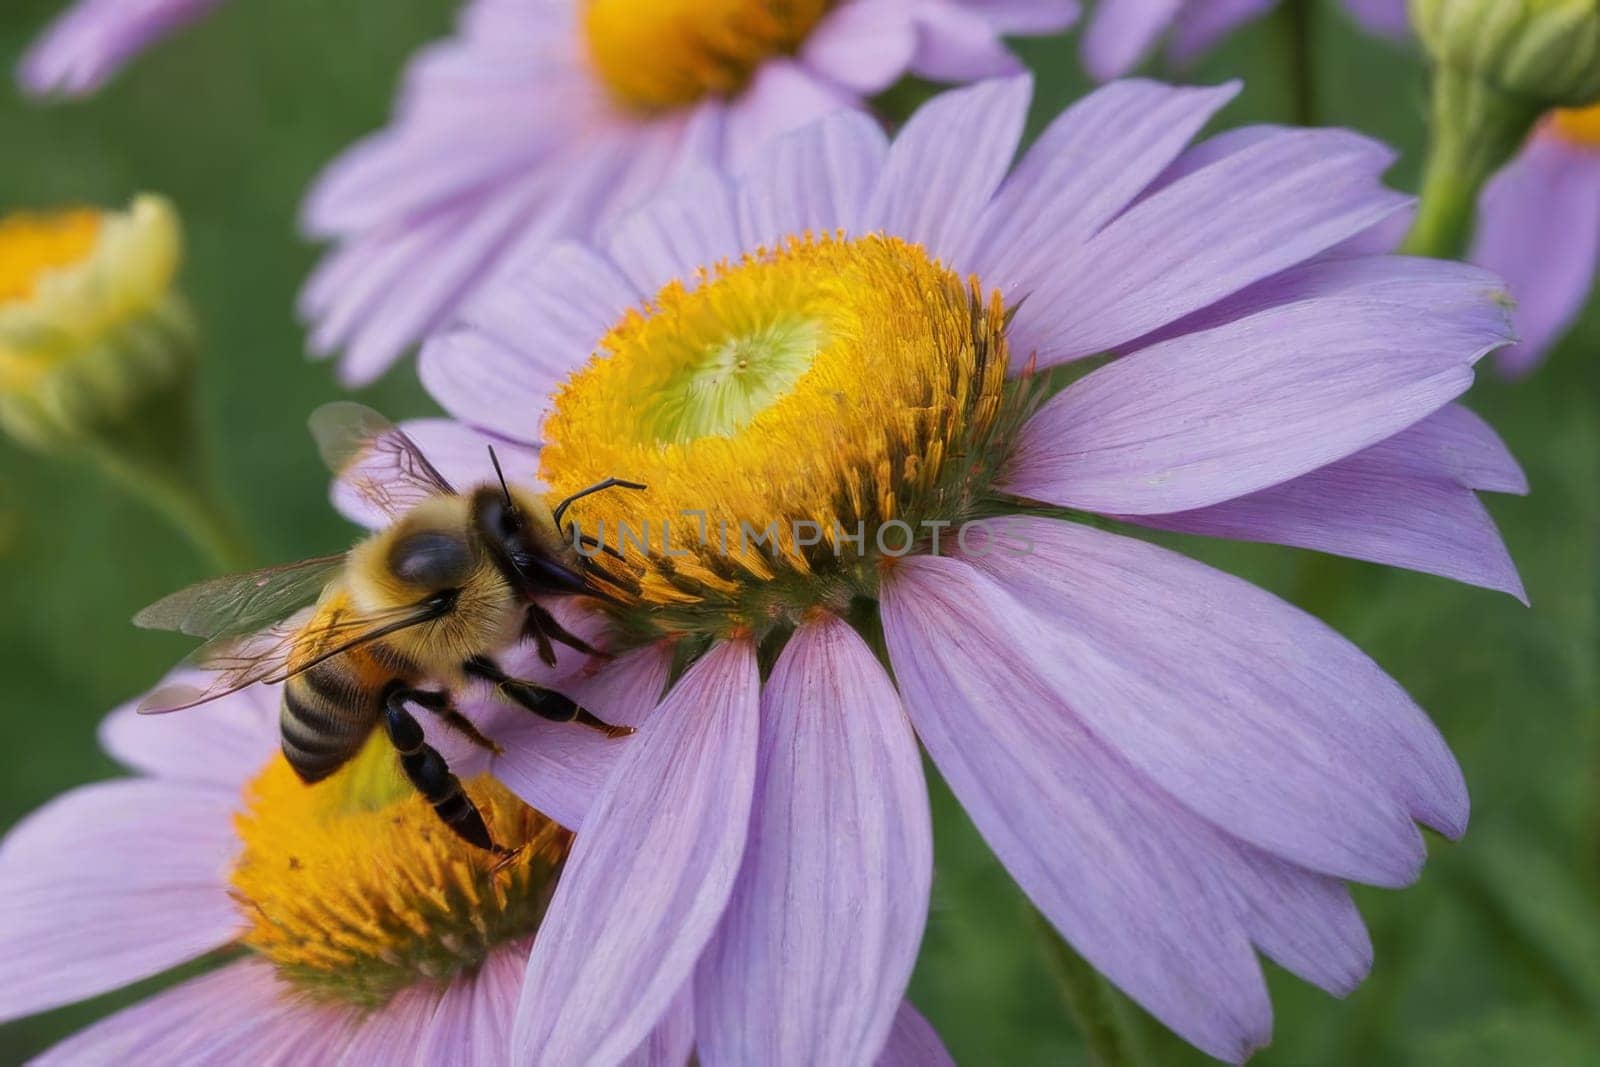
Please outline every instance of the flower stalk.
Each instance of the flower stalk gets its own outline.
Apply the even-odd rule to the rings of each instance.
[[[1309,127],[1319,125],[1319,111],[1316,58],[1317,54],[1314,23],[1315,13],[1310,0],[1291,0],[1282,7],[1281,20],[1285,41],[1294,108],[1293,118],[1297,125]]]
[[[156,314],[130,327],[122,342],[129,352],[141,352],[148,364],[171,360],[178,370],[169,380],[141,395],[116,418],[101,420],[85,430],[81,438],[85,453],[111,481],[161,514],[216,568],[233,572],[253,565],[253,554],[240,527],[217,496],[207,451],[202,445],[195,410],[192,368],[197,364],[199,340],[193,317],[182,300],[174,294]]]
[[[1098,1067],[1129,1067],[1141,1061],[1134,1053],[1135,1040],[1128,1030],[1125,1013],[1119,1011],[1115,995],[1106,980],[1070,946],[1040,913],[1033,911],[1034,920],[1044,937],[1051,970],[1056,979],[1057,990],[1086,1047],[1090,1063]]]
[[[1479,195],[1492,176],[1514,156],[1541,116],[1540,106],[1501,90],[1490,83],[1453,67],[1441,66],[1434,76],[1432,130],[1416,219],[1403,247],[1410,254],[1440,258],[1459,258],[1466,250],[1471,238]]]
[[[152,508],[177,529],[214,568],[223,571],[247,570],[254,562],[254,554],[240,526],[214,493],[207,491],[208,480],[203,464],[196,462],[172,463],[164,460],[159,449],[150,451],[139,448],[126,453],[109,444],[95,443],[86,450],[90,458],[108,479]]]
[[[250,562],[241,537],[211,493],[193,408],[193,385],[200,341],[194,315],[173,284],[182,254],[181,230],[173,207],[161,197],[140,196],[126,212],[73,211],[39,215],[18,213],[0,224],[0,253],[11,270],[0,298],[0,428],[25,448],[49,456],[88,456],[115,483],[160,511],[216,565],[239,570]]]
[[[1470,243],[1479,195],[1492,176],[1513,157],[1543,115],[1555,109],[1583,107],[1600,101],[1600,0],[1410,0],[1411,20],[1434,66],[1430,145],[1417,219],[1404,247],[1408,253],[1443,258],[1458,258]]]

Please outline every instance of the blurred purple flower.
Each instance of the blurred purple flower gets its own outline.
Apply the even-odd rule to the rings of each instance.
[[[1093,77],[1103,82],[1132,72],[1155,48],[1158,41],[1171,32],[1166,51],[1169,62],[1188,65],[1240,26],[1273,11],[1283,0],[1097,0],[1084,34],[1082,49],[1085,66]],[[1342,0],[1350,13],[1372,32],[1398,37],[1409,32],[1405,0]]]
[[[1586,111],[1560,113],[1542,124],[1519,155],[1490,182],[1481,199],[1477,237],[1470,258],[1504,277],[1517,304],[1513,315],[1520,342],[1496,354],[1498,368],[1508,376],[1519,377],[1534,370],[1581,313],[1593,289],[1600,246],[1600,107]]]
[[[223,0],[79,0],[55,20],[21,60],[17,75],[24,90],[35,95],[83,96],[98,90],[130,60],[149,46],[198,19],[220,4]]]
[[[410,345],[446,318],[518,244],[585,232],[651,192],[687,164],[741,162],[766,138],[838,108],[856,108],[908,72],[939,81],[960,82],[1020,69],[1000,36],[1053,33],[1073,23],[1077,0],[850,0],[790,5],[788,9],[826,11],[795,40],[767,47],[734,18],[751,3],[632,5],[554,0],[476,0],[465,9],[456,37],[423,51],[409,71],[390,127],[346,151],[321,176],[303,208],[304,229],[336,244],[303,291],[300,311],[313,326],[312,349],[323,356],[343,350],[342,377],[354,385],[374,380]],[[673,76],[707,63],[706,77],[727,78],[727,63],[707,61],[734,47],[748,67],[729,89],[701,84],[667,102],[632,102],[594,56],[591,35],[610,35],[629,20],[645,25],[622,43],[627,75],[681,91]],[[612,19],[592,27],[598,10]]]
[[[278,687],[258,687],[233,694],[200,714],[159,718],[137,715],[131,705],[109,715],[100,732],[107,751],[140,775],[89,785],[64,794],[22,821],[0,846],[0,1019],[10,1020],[105,993],[248,940],[255,907],[231,875],[247,847],[251,794],[279,756]],[[341,999],[344,978],[359,984],[363,976],[322,973],[314,980],[256,950],[101,1020],[32,1061],[42,1067],[138,1062],[178,1064],[270,1063],[502,1067],[512,1061],[508,1040],[529,950],[528,935],[487,945],[459,937],[440,950],[446,960],[480,952],[482,957],[448,975],[420,964],[414,980],[385,998]],[[588,800],[585,775],[613,763],[628,742],[608,746],[528,721],[528,715],[481,701],[468,708],[515,746],[565,760],[564,775],[542,775],[539,788],[569,812]],[[694,1007],[684,996],[639,1046],[612,1060],[636,1067],[683,1067],[694,1044]],[[887,1065],[950,1063],[934,1031],[909,1004],[900,1007],[881,1062]],[[296,898],[266,902],[277,909],[325,907],[335,923],[307,931],[334,950],[371,932],[335,930],[339,917],[387,901],[309,900],[311,889],[296,887]],[[425,895],[454,901],[451,918],[467,930],[483,898],[458,896],[464,865],[419,868],[448,871],[449,881],[422,887]],[[400,864],[387,870],[383,898],[405,900],[417,871]],[[434,730],[433,743],[452,747],[452,764],[469,772],[487,768],[447,735]],[[334,867],[393,863],[395,855],[364,856],[358,850],[332,853]],[[319,824],[289,826],[312,856],[318,852]],[[307,887],[339,882],[339,871],[308,866]],[[630,709],[590,690],[585,699],[625,718]],[[332,782],[305,788],[284,766],[283,778],[293,791],[338,789]],[[405,818],[385,811],[330,816],[336,829],[341,818]]]
[[[862,115],[836,115],[778,140],[737,175],[703,171],[620,222],[605,243],[529,249],[423,349],[423,380],[451,415],[486,432],[542,448],[541,475],[552,486],[595,474],[567,468],[601,447],[651,491],[590,497],[575,510],[608,522],[632,507],[677,514],[679,483],[784,507],[784,494],[841,470],[821,500],[913,499],[929,464],[988,462],[959,439],[859,471],[849,395],[870,410],[864,435],[913,425],[944,388],[968,397],[978,384],[905,387],[873,361],[926,335],[977,346],[923,351],[935,368],[996,343],[978,324],[977,294],[1002,297],[1012,374],[1112,352],[1119,357],[1067,385],[1017,430],[991,483],[935,482],[989,503],[934,515],[1032,544],[1025,557],[953,548],[832,570],[825,553],[799,571],[772,552],[781,585],[701,551],[687,562],[631,553],[642,600],[612,611],[644,633],[661,618],[663,659],[686,632],[708,642],[603,781],[588,813],[523,988],[512,1050],[543,1064],[637,1043],[687,985],[695,991],[700,1062],[851,1062],[875,1047],[901,999],[927,914],[932,841],[917,738],[1015,880],[1081,954],[1163,1022],[1210,1055],[1238,1061],[1269,1040],[1271,1010],[1256,951],[1336,995],[1350,992],[1370,969],[1371,945],[1344,883],[1402,886],[1417,878],[1426,852],[1414,820],[1455,838],[1465,830],[1469,801],[1459,768],[1428,718],[1372,660],[1319,621],[1249,584],[1144,541],[1039,513],[1048,504],[1155,528],[1304,547],[1429,572],[1523,596],[1514,567],[1475,491],[1525,492],[1522,473],[1489,427],[1452,401],[1471,385],[1474,362],[1510,339],[1501,283],[1475,267],[1390,255],[1386,224],[1408,201],[1379,184],[1393,153],[1349,131],[1249,128],[1186,146],[1236,91],[1115,82],[1063,113],[1013,169],[1031,91],[1025,77],[947,93],[920,109],[892,144]],[[883,283],[939,269],[975,306],[916,303],[947,288],[922,282],[880,304],[864,284],[825,271],[803,284],[808,255],[828,264],[897,262]],[[872,589],[893,678],[840,614]],[[843,300],[842,333],[806,321]],[[789,626],[795,627],[764,680],[757,664]],[[988,492],[1013,501],[1023,514],[996,520]],[[879,413],[876,397],[907,388],[914,400]],[[772,452],[780,430],[810,444]]]

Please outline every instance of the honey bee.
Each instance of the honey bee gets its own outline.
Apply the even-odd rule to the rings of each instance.
[[[393,522],[345,553],[204,581],[141,610],[133,622],[143,628],[177,631],[206,640],[185,662],[210,673],[205,685],[173,684],[151,693],[139,706],[143,713],[165,713],[205,703],[253,684],[283,682],[280,722],[282,752],[306,784],[325,779],[351,759],[382,722],[405,775],[452,831],[475,846],[504,856],[476,807],[410,710],[419,706],[482,747],[497,750],[454,705],[450,688],[471,678],[490,682],[502,697],[550,720],[583,724],[616,735],[632,731],[610,727],[553,690],[507,675],[492,657],[526,637],[536,642],[542,660],[554,667],[556,642],[592,657],[605,655],[566,629],[536,598],[557,595],[604,597],[594,560],[584,558],[563,534],[561,516],[574,500],[605,489],[646,487],[610,478],[550,507],[537,494],[508,484],[491,447],[490,454],[498,480],[459,494],[405,434],[382,416],[356,403],[334,403],[315,411],[310,426],[324,459],[343,486],[383,511]]]

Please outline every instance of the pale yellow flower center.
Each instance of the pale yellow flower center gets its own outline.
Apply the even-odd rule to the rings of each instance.
[[[673,282],[614,326],[590,361],[560,389],[544,426],[541,475],[557,497],[612,476],[645,483],[645,492],[612,491],[584,498],[568,512],[582,530],[624,553],[625,562],[597,559],[618,574],[618,595],[648,605],[657,624],[700,629],[709,613],[727,630],[761,629],[814,606],[840,607],[876,585],[877,533],[893,522],[892,547],[929,535],[924,519],[959,520],[981,500],[1017,419],[1016,388],[1007,384],[1006,310],[999,298],[933,260],[921,246],[878,234],[851,240],[807,235],[705,271],[689,284]]]
[[[0,303],[32,299],[41,280],[52,271],[81,264],[94,251],[101,231],[102,217],[99,212],[86,209],[73,209],[52,213],[17,213],[0,220]]]
[[[277,965],[279,973],[312,996],[373,1007],[416,982],[443,982],[481,963],[493,947],[531,935],[539,923],[571,843],[571,834],[530,808],[488,775],[466,784],[497,842],[521,852],[497,871],[498,858],[461,840],[441,823],[429,805],[400,776],[392,746],[377,733],[360,756],[344,769],[320,784],[305,786],[281,756],[275,756],[248,788],[234,826],[244,846],[231,875],[231,887],[247,929],[241,941]]]
[[[687,105],[707,96],[730,96],[742,89],[765,59],[795,51],[830,7],[832,0],[617,0],[588,0],[583,16],[583,27],[590,55],[601,78],[615,96],[628,107],[643,111],[657,111]]]

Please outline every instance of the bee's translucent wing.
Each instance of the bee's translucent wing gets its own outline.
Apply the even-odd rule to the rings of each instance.
[[[206,639],[250,634],[279,621],[315,600],[344,565],[345,556],[341,554],[214,578],[187,587],[143,609],[134,618],[135,625],[145,629],[168,630]]]
[[[404,629],[441,617],[454,606],[447,600],[433,599],[388,611],[368,614],[334,613],[319,616],[314,608],[305,609],[269,628],[253,633],[221,636],[207,642],[185,659],[183,666],[201,669],[211,676],[206,684],[183,682],[162,686],[142,699],[137,710],[143,714],[157,714],[186,709],[227,695],[254,684],[280,683],[328,659]]]
[[[254,633],[223,635],[208,641],[184,660],[182,666],[206,672],[198,676],[194,670],[184,671],[185,681],[165,684],[143,697],[137,709],[142,714],[163,713],[187,708],[216,699],[255,683],[267,681],[274,675],[285,670],[295,643],[295,636],[315,610],[308,608],[269,628]]]
[[[310,427],[324,462],[339,481],[361,499],[395,520],[425,499],[456,491],[405,433],[379,413],[355,402],[334,402],[318,408],[311,416]]]

